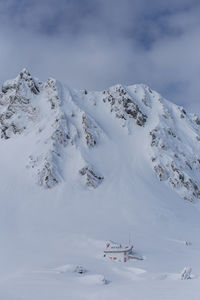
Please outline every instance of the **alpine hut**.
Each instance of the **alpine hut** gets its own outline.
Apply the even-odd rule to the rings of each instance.
[[[106,257],[112,260],[120,262],[127,262],[127,261],[131,255],[132,254],[133,246],[131,245],[122,246],[121,244],[118,244],[112,241],[108,241],[106,244],[106,247],[104,251],[104,257]]]

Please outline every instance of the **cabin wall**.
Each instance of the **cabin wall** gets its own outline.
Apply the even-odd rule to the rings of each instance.
[[[124,253],[123,252],[121,253],[107,253],[106,256],[108,258],[111,260],[120,262],[124,262]]]

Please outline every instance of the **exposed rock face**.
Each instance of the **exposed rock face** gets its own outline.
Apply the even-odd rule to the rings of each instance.
[[[85,115],[85,112],[82,116],[82,121],[83,129],[85,137],[85,140],[88,147],[94,147],[97,143],[97,141],[99,133],[99,129],[98,127],[92,119]]]
[[[44,95],[50,105],[50,108],[52,109],[59,108],[57,107],[61,106],[61,99],[59,97],[57,88],[56,84],[56,80],[53,78],[49,78],[44,84]]]
[[[1,138],[7,139],[14,135],[22,133],[26,129],[29,124],[37,119],[37,113],[35,108],[31,101],[33,95],[38,95],[40,91],[39,88],[39,83],[37,84],[31,76],[29,72],[24,69],[17,77],[16,79],[7,81],[3,84],[2,91],[0,94],[0,130]]]
[[[151,137],[152,157],[152,162],[153,168],[156,174],[160,181],[166,181],[171,187],[177,191],[180,196],[187,200],[192,202],[196,199],[200,199],[200,183],[199,178],[197,175],[200,170],[200,156],[198,156],[198,152],[194,152],[190,145],[193,143],[198,150],[198,140],[197,129],[194,125],[193,121],[185,116],[187,122],[189,122],[190,126],[191,133],[189,139],[190,142],[187,146],[185,143],[185,136],[180,132],[178,133],[174,125],[173,129],[165,127],[158,126],[151,131],[150,132]],[[175,119],[173,118],[172,122],[175,122]],[[182,116],[179,117],[183,120]],[[180,138],[178,134],[180,134]]]
[[[104,178],[99,174],[98,174],[94,171],[92,167],[87,166],[85,167],[84,167],[79,171],[81,176],[83,176],[85,180],[85,182],[88,187],[97,188],[100,183],[102,182]]]
[[[2,91],[3,93],[7,93],[9,90],[13,90],[17,92],[21,92],[25,91],[24,88],[27,88],[32,93],[37,95],[40,92],[39,83],[36,83],[36,81],[25,68],[20,73],[16,78],[12,80],[8,80],[5,82],[4,83],[2,87]]]
[[[109,103],[111,108],[111,112],[114,112],[116,117],[119,118],[126,120],[129,118],[133,118],[136,122],[136,124],[140,126],[144,126],[146,122],[147,118],[147,117],[140,109],[137,103],[134,102],[134,101],[128,93],[122,86],[118,85],[104,92],[105,97],[103,97],[103,102],[107,102]]]
[[[38,173],[38,181],[39,185],[43,186],[47,188],[50,188],[54,186],[59,183],[58,178],[58,176],[56,171],[57,171],[54,167],[51,160],[48,160],[47,157],[44,161],[44,163],[43,167]]]

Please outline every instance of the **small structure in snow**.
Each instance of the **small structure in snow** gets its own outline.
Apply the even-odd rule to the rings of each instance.
[[[181,280],[186,280],[191,279],[192,268],[190,267],[185,267],[182,272],[181,275]]]
[[[128,259],[131,258],[133,247],[134,246],[130,245],[123,246],[120,244],[115,243],[115,242],[110,241],[106,243],[106,248],[104,251],[104,257],[106,257],[112,260],[120,262],[127,262]]]

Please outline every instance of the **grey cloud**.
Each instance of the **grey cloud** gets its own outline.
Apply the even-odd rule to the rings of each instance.
[[[79,88],[102,89],[116,83],[130,84],[144,82],[160,92],[166,97],[177,103],[186,105],[190,109],[200,111],[200,106],[198,102],[200,65],[198,56],[200,45],[200,26],[199,15],[200,9],[198,1],[184,0],[153,1],[143,0],[58,0],[43,0],[39,1],[27,0],[1,0],[0,5],[0,35],[1,39],[0,56],[0,64],[1,68],[0,77],[1,82],[16,75],[22,67],[27,67],[36,76],[44,80],[49,76],[53,76],[74,87]]]

